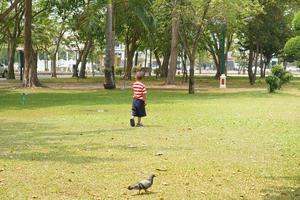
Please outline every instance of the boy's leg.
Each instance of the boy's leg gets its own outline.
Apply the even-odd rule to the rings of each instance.
[[[130,125],[133,127],[135,127],[135,123],[134,116],[135,116],[137,111],[136,110],[135,102],[133,99],[132,108],[132,114],[130,120]]]
[[[138,117],[138,124],[141,124],[141,117]]]
[[[135,123],[134,116],[131,116],[130,120],[130,124],[133,128],[135,125]]]
[[[137,127],[142,127],[144,125],[141,123],[141,119],[143,118],[139,117],[138,116],[138,120]]]

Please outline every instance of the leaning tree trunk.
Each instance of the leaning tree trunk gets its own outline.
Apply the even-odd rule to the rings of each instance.
[[[171,48],[170,65],[167,76],[166,84],[175,84],[176,71],[177,67],[178,48],[178,42],[179,36],[178,32],[179,28],[179,22],[180,22],[177,15],[176,8],[174,8],[172,12],[172,33]]]
[[[112,54],[111,56],[112,51],[113,37],[113,13],[112,0],[108,0],[106,18],[106,48],[105,67],[105,79],[104,88],[107,89],[115,89],[116,86],[115,85],[113,78],[112,60]]]
[[[73,69],[72,77],[78,77],[78,67],[82,59],[82,53],[83,55],[82,50],[78,50],[78,58],[76,58],[76,61],[75,66],[74,64],[72,71]]]
[[[188,78],[188,76],[186,64],[187,56],[185,51],[184,51],[182,56],[181,56],[183,68],[183,73],[182,82],[187,82]]]
[[[160,58],[158,54],[157,50],[155,50],[154,53],[155,58],[159,69],[161,69],[161,65],[162,66]]]
[[[87,45],[85,49],[84,50],[82,57],[81,66],[80,71],[79,78],[86,78],[86,68],[87,58],[92,46],[92,38],[90,37],[87,42]]]

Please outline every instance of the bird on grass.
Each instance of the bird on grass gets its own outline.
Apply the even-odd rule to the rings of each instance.
[[[129,187],[128,185],[128,190],[139,190],[139,193],[137,194],[140,194],[140,191],[143,190],[147,193],[148,192],[147,189],[148,189],[152,186],[154,177],[156,177],[156,176],[152,174],[153,175],[151,175],[146,179],[139,182],[131,185]]]

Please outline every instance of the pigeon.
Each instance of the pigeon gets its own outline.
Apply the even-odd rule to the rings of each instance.
[[[147,189],[148,189],[152,186],[153,182],[153,178],[156,177],[156,176],[152,174],[153,175],[151,175],[146,179],[139,182],[131,185],[129,187],[128,185],[128,190],[139,190],[139,193],[137,194],[140,194],[140,192],[142,189],[146,192],[148,192]]]

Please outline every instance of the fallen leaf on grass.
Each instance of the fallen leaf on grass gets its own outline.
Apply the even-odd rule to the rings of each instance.
[[[168,186],[169,184],[165,182],[163,184],[164,186]]]
[[[201,191],[202,194],[206,195],[206,192],[205,191]]]

